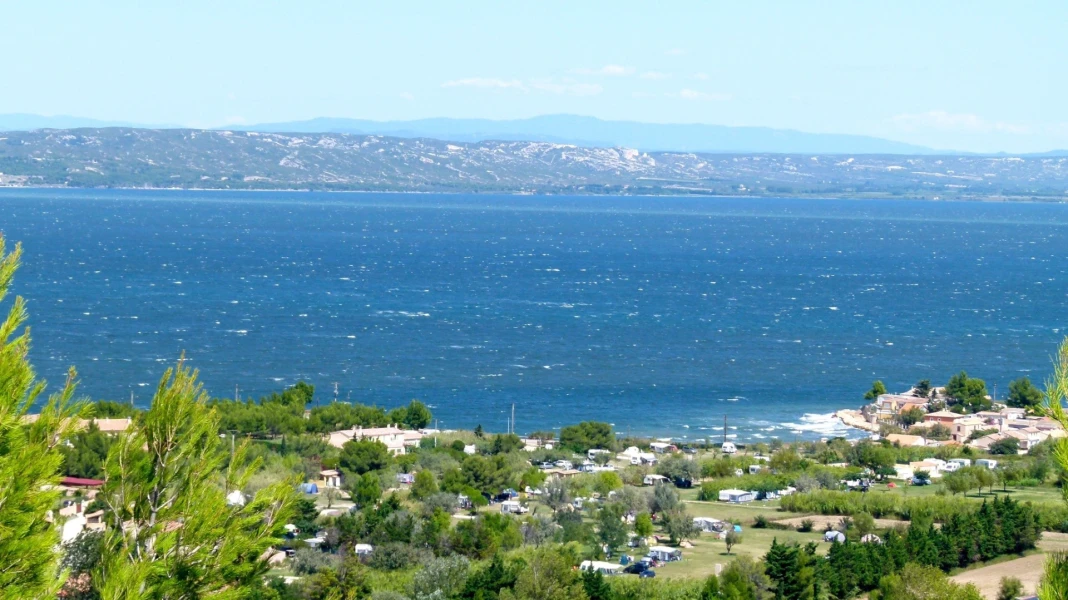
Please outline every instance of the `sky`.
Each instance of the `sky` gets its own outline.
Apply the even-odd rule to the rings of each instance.
[[[129,122],[203,127],[337,117],[389,120],[441,117],[508,119],[563,113],[630,121],[762,126],[813,132],[867,134],[936,148],[982,152],[1033,152],[1068,147],[1068,35],[1068,3],[1060,1],[998,2],[833,2],[553,2],[350,2],[186,1],[179,3],[135,2],[39,2],[6,3],[0,15],[5,24],[0,49],[5,60],[0,82],[0,112],[75,116]]]

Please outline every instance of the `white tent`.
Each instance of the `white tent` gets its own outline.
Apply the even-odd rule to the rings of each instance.
[[[595,571],[599,572],[603,575],[615,575],[622,572],[623,566],[619,564],[608,562],[586,560],[581,563],[579,567],[581,571]]]
[[[845,534],[837,531],[832,530],[825,532],[824,537],[824,542],[835,542],[844,543],[846,539]]]

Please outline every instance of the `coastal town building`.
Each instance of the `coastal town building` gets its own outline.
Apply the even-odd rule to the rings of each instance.
[[[958,419],[953,422],[951,427],[952,437],[953,440],[964,444],[974,432],[989,428],[990,426],[986,421],[978,416],[970,416],[964,418]]]
[[[904,434],[890,434],[884,437],[889,443],[904,447],[922,447],[927,445],[926,439],[921,436]]]
[[[421,432],[401,429],[392,423],[386,427],[368,428],[356,427],[349,429],[331,432],[328,437],[328,444],[340,448],[350,441],[362,441],[367,440],[380,442],[385,445],[390,453],[396,456],[405,454],[408,447],[417,446],[422,438]]]
[[[951,428],[953,423],[957,420],[965,417],[965,415],[944,410],[926,414],[924,417],[924,423],[929,424],[939,423]]]

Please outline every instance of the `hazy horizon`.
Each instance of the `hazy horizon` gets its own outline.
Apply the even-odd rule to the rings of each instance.
[[[118,1],[103,6],[70,5],[61,12],[30,3],[11,7],[8,21],[47,24],[43,27],[11,29],[0,41],[0,48],[21,59],[9,65],[7,91],[0,100],[0,114],[63,115],[107,121],[205,128],[330,118],[393,121],[442,118],[510,120],[561,114],[589,116],[609,121],[763,127],[811,133],[861,135],[932,148],[968,152],[1041,152],[1068,147],[1068,120],[1061,115],[1060,102],[1068,83],[1054,76],[1066,55],[1058,25],[1068,16],[1068,6],[1047,2],[1018,7],[989,2],[898,3],[890,7],[837,2],[820,5],[783,4],[766,11],[747,6],[688,3],[620,11],[605,3],[574,4],[551,2],[532,7],[473,2],[463,11],[429,3],[416,11],[387,5],[262,6],[248,1],[219,4],[193,1],[179,8]]]

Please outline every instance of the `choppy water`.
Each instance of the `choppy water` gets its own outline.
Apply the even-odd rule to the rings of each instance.
[[[855,405],[875,377],[900,390],[922,377],[941,382],[962,368],[1003,390],[1021,373],[1042,377],[1068,318],[1068,206],[860,201],[284,193],[4,190],[0,192],[0,230],[27,251],[16,291],[30,300],[34,337],[33,360],[43,375],[56,382],[71,363],[80,370],[83,391],[93,396],[147,402],[157,378],[183,349],[215,395],[262,394],[303,378],[317,385],[319,401],[330,401],[332,382],[339,382],[341,398],[390,406],[418,396],[431,404],[443,427],[483,427],[502,431],[512,402],[520,432],[591,419],[607,420],[624,432],[695,438],[720,435],[725,414],[738,440],[823,436],[841,431],[826,413]]]

